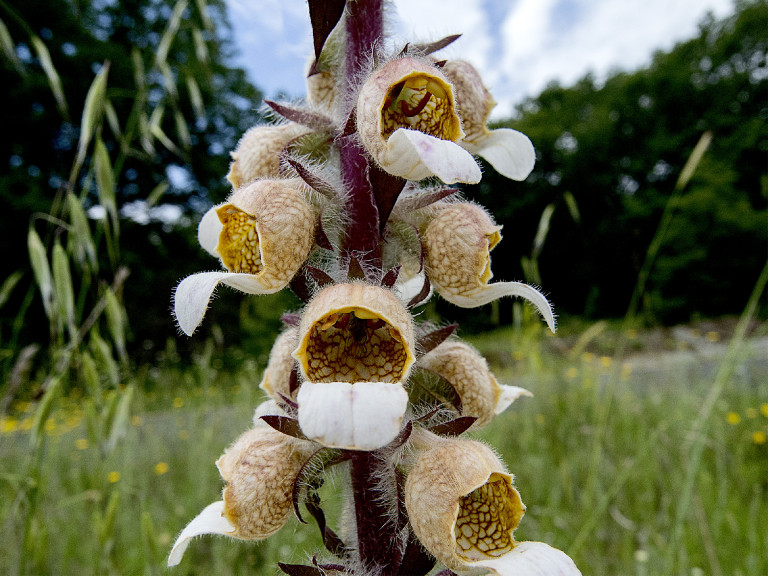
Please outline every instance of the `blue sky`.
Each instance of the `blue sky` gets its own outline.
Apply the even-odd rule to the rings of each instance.
[[[527,96],[536,96],[552,79],[568,86],[591,70],[599,80],[615,69],[631,70],[647,64],[656,49],[670,49],[676,42],[694,36],[701,18],[710,10],[719,18],[733,12],[732,0],[393,0],[397,12],[392,19],[395,46],[409,40],[428,41],[461,31],[462,38],[442,53],[442,57],[460,57],[473,63],[480,71],[498,103],[495,117],[510,116],[515,104]],[[282,92],[292,97],[300,97],[304,91],[303,73],[311,47],[311,34],[306,0],[227,0],[237,45],[241,53],[238,63],[247,70],[252,81],[271,98]]]

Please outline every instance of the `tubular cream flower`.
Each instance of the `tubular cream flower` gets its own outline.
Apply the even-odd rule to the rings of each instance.
[[[457,106],[460,112],[466,136],[459,144],[471,153],[483,157],[503,176],[516,180],[524,180],[532,171],[535,161],[535,150],[527,136],[515,130],[504,128],[489,131],[487,124],[490,114],[496,103],[483,83],[478,71],[468,62],[459,60],[450,60],[441,68],[453,84],[456,95]]]
[[[312,443],[287,436],[269,427],[260,426],[247,431],[222,455],[216,463],[222,477],[227,484],[223,492],[223,499],[208,506],[181,532],[169,556],[168,566],[174,566],[179,563],[191,539],[202,534],[220,534],[244,540],[261,540],[277,532],[286,522],[292,511],[292,491],[295,478],[315,449]]]
[[[447,78],[436,67],[417,59],[406,57],[390,61],[374,72],[364,84],[358,96],[356,118],[357,127],[363,144],[376,162],[388,173],[411,180],[418,180],[435,175],[447,184],[458,182],[475,183],[480,181],[481,172],[473,157],[456,143],[464,137],[459,117],[456,113],[453,90]]]
[[[202,320],[215,287],[221,282],[249,294],[265,294],[277,292],[287,285],[308,257],[314,243],[315,214],[307,202],[299,180],[259,180],[235,191],[227,202],[208,211],[199,224],[198,237],[201,244],[211,255],[219,256],[227,271],[199,273],[185,278],[176,289],[174,300],[175,313],[180,328],[190,336]]]
[[[521,387],[500,385],[490,370],[486,361],[478,352],[463,342],[449,340],[440,344],[418,360],[417,366],[437,374],[450,383],[460,397],[462,406],[462,416],[472,416],[477,418],[474,427],[482,427],[489,423],[493,417],[503,411],[520,396],[533,396],[529,391]]]
[[[504,296],[518,296],[529,300],[540,312],[553,332],[555,328],[555,320],[549,303],[542,294],[530,286],[517,282],[502,282],[487,284],[492,277],[490,265],[490,252],[501,239],[501,226],[497,226],[482,207],[468,203],[443,203],[437,207],[437,214],[431,219],[422,236],[425,250],[425,260],[429,278],[438,293],[448,301],[460,307],[469,308],[480,306]]]
[[[314,106],[319,108],[332,109],[337,95],[336,78],[334,72],[322,70],[310,75],[306,79],[306,85],[307,101]]]
[[[424,547],[438,560],[452,570],[461,571],[483,568],[505,576],[575,575],[580,574],[570,558],[560,551],[538,542],[515,542],[513,535],[525,512],[525,508],[517,491],[512,484],[513,477],[489,447],[479,442],[460,439],[435,439],[431,448],[421,454],[407,478],[405,490],[405,503],[413,531]]]
[[[231,154],[233,160],[227,178],[232,185],[236,189],[256,179],[265,178],[277,178],[280,174],[280,155],[282,151],[292,140],[310,132],[309,129],[296,123],[291,122],[284,124],[255,126],[246,131],[240,140],[236,148]]]
[[[320,292],[305,308],[300,325],[298,346],[294,353],[305,381],[301,385],[297,396],[299,424],[305,435],[328,446],[365,450],[371,450],[386,445],[397,435],[408,404],[408,395],[402,386],[415,360],[413,322],[409,313],[391,291],[384,288],[360,283],[331,285]]]
[[[292,355],[298,341],[298,329],[294,327],[289,327],[280,334],[273,345],[270,353],[269,360],[259,387],[269,394],[271,398],[277,402],[283,402],[282,396],[289,399],[295,399],[295,389],[292,393],[290,387],[291,373],[295,365],[295,360]]]

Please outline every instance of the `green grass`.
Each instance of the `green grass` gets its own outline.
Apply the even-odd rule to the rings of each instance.
[[[742,359],[716,402],[705,435],[701,462],[695,473],[691,504],[682,520],[680,545],[670,552],[692,448],[695,424],[723,357],[724,346],[717,348],[701,334],[702,351],[683,354],[656,350],[641,352],[618,366],[596,340],[575,358],[570,358],[561,338],[507,328],[472,340],[490,358],[499,381],[528,387],[536,397],[521,399],[478,435],[500,450],[529,509],[515,536],[520,540],[543,540],[570,553],[584,574],[669,574],[756,575],[768,572],[768,442],[768,375],[764,348],[755,348]],[[138,389],[126,434],[109,453],[89,431],[77,390],[59,399],[47,423],[43,448],[37,453],[29,449],[30,405],[16,404],[14,417],[3,419],[0,440],[0,487],[3,539],[0,555],[0,574],[160,574],[175,536],[205,505],[217,499],[222,485],[213,461],[250,424],[253,407],[260,401],[260,368],[250,363],[234,374],[221,373],[202,360],[186,369],[176,363],[137,372]],[[276,561],[301,562],[321,547],[316,528],[292,521],[271,539],[257,544],[201,537],[192,543],[176,574],[277,574]]]

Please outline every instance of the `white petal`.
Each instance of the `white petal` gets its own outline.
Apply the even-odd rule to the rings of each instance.
[[[541,542],[521,542],[510,552],[500,557],[489,560],[471,563],[470,566],[485,568],[500,576],[582,576],[571,558],[561,551]]]
[[[205,213],[198,226],[198,240],[201,246],[212,256],[219,257],[217,249],[218,242],[223,226],[216,212],[219,206],[214,206]]]
[[[447,184],[459,182],[468,183],[478,183],[481,178],[481,171],[471,154],[452,141],[440,139],[416,130],[399,128],[388,138],[385,156],[380,159],[382,166],[388,173],[411,180],[419,180],[435,175]]]
[[[179,564],[186,549],[191,539],[197,536],[208,534],[216,534],[233,536],[236,531],[236,527],[223,516],[224,508],[224,501],[218,501],[209,505],[187,525],[177,539],[168,557],[167,566],[172,567]]]
[[[500,282],[491,284],[466,296],[438,290],[443,298],[459,307],[470,308],[482,306],[504,296],[518,296],[530,301],[544,318],[552,332],[556,331],[554,314],[548,300],[536,289],[526,284],[518,282]]]
[[[474,143],[462,142],[461,144],[469,151],[486,159],[499,173],[508,178],[520,181],[524,180],[531,172],[535,163],[535,150],[529,138],[520,132],[511,129],[501,128],[492,131],[486,136]]]
[[[281,288],[267,288],[260,283],[256,275],[216,271],[194,274],[181,281],[177,287],[174,296],[174,310],[177,321],[183,332],[188,335],[192,335],[203,319],[214,290],[219,283],[223,283],[243,292],[251,294],[267,294],[277,292]]]
[[[517,399],[522,396],[527,396],[531,397],[534,395],[528,390],[521,387],[505,385],[500,385],[501,390],[494,410],[495,414],[499,414],[505,410]]]
[[[398,299],[405,303],[409,302],[420,293],[424,285],[425,277],[425,273],[423,270],[411,278],[403,281],[399,281],[394,285],[393,290]],[[430,283],[429,293],[421,302],[422,304],[430,300],[434,292],[434,288]]]
[[[265,421],[261,419],[261,416],[269,416],[273,415],[282,416],[287,416],[286,412],[279,406],[276,401],[270,399],[263,402],[257,406],[254,412],[253,420],[254,426],[269,426]]]
[[[398,435],[408,403],[408,395],[400,383],[369,382],[349,383],[318,383],[304,382],[299,389],[297,397],[299,425],[306,436],[327,446],[358,450],[373,450],[386,445]]]

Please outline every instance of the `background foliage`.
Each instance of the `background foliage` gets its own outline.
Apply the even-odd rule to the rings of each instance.
[[[588,76],[570,88],[554,85],[519,106],[517,116],[504,123],[530,135],[539,156],[535,171],[524,184],[502,180],[488,168],[482,184],[465,191],[504,223],[505,240],[493,251],[495,276],[540,283],[562,316],[559,337],[549,337],[526,310],[514,315],[515,325],[473,339],[501,380],[529,387],[537,396],[483,432],[504,454],[531,506],[518,535],[549,541],[571,553],[585,573],[763,574],[768,567],[768,537],[764,529],[768,418],[764,335],[767,239],[768,1],[737,1],[732,18],[703,21],[698,36],[656,56],[647,69],[617,72],[600,84]],[[87,0],[0,2],[2,138],[0,145],[0,486],[0,572],[13,573],[160,574],[173,536],[222,486],[212,462],[250,420],[258,382],[283,311],[298,305],[289,293],[247,299],[224,288],[198,337],[178,339],[169,312],[171,290],[182,276],[217,266],[196,244],[196,220],[209,205],[226,197],[228,154],[243,131],[258,121],[261,95],[230,62],[233,51],[224,0]],[[187,573],[274,573],[274,561],[301,561],[318,541],[312,528],[292,526],[264,545],[248,546],[209,540],[195,541]],[[464,334],[514,319],[510,302],[467,313],[433,301],[424,314],[460,320]],[[695,145],[707,130],[714,140],[685,187],[675,184]],[[698,316],[739,314],[750,301],[740,323],[697,321]],[[664,325],[694,319],[694,327],[665,329]],[[718,341],[737,334],[727,352]],[[636,303],[643,322],[632,322]],[[637,278],[649,261],[647,281]]]
[[[509,182],[488,169],[483,182],[466,193],[489,208],[504,227],[505,241],[494,251],[493,270],[498,278],[523,279],[541,284],[563,316],[614,317],[624,314],[646,251],[684,163],[701,134],[710,129],[715,137],[709,151],[675,208],[675,221],[664,241],[647,286],[643,307],[648,322],[675,323],[697,316],[735,313],[750,290],[766,256],[768,188],[764,161],[768,142],[766,2],[738,2],[732,18],[702,21],[699,36],[655,56],[650,67],[632,72],[617,72],[600,85],[589,75],[570,88],[555,85],[519,105],[516,119],[505,122],[531,136],[539,156],[534,172],[525,183]],[[0,95],[4,109],[19,112],[5,115],[6,133],[18,135],[0,142],[7,163],[0,164],[0,199],[5,231],[0,247],[7,256],[0,263],[0,276],[26,269],[26,254],[22,243],[30,218],[48,211],[68,177],[79,134],[77,119],[93,74],[109,61],[107,98],[114,117],[129,118],[123,133],[115,133],[111,121],[99,132],[109,153],[124,152],[115,167],[115,194],[123,219],[122,262],[132,270],[125,300],[129,313],[132,351],[139,354],[161,348],[175,330],[168,318],[169,296],[179,277],[216,266],[195,244],[195,223],[204,209],[225,197],[228,154],[244,130],[259,119],[260,94],[229,61],[233,50],[223,1],[209,2],[206,12],[200,12],[201,2],[62,2],[43,8],[33,0],[5,11],[12,50],[3,58],[0,79],[13,88]],[[511,302],[470,315],[440,303],[437,312],[460,319],[469,330],[511,321]],[[217,306],[211,319],[226,322],[228,343],[239,344],[250,332],[231,329],[251,307],[221,291],[226,301]],[[35,36],[45,42],[61,81],[67,107],[58,106],[31,39]],[[173,10],[183,4],[177,31],[159,67],[156,51]],[[38,307],[31,307],[23,339],[40,340]],[[22,293],[17,288],[0,314],[8,325],[21,304]],[[149,212],[145,200],[160,187],[166,191],[159,200],[164,210]],[[94,191],[84,186],[81,193],[86,209],[93,204]],[[124,143],[132,133],[136,139],[127,150]],[[181,206],[183,218],[167,207]]]
[[[710,129],[715,137],[707,155],[675,207],[674,219],[649,280],[644,309],[648,322],[683,322],[695,315],[716,315],[736,312],[749,293],[768,254],[766,155],[768,148],[768,61],[767,2],[737,2],[735,15],[719,22],[709,18],[701,22],[699,35],[666,53],[657,53],[648,69],[616,73],[599,86],[589,75],[570,88],[554,85],[518,106],[518,119],[503,123],[527,134],[536,146],[538,158],[533,174],[523,184],[511,183],[490,171],[470,195],[490,208],[504,227],[505,240],[494,253],[493,272],[500,278],[521,278],[524,274],[521,257],[530,256],[541,217],[548,205],[553,207],[545,243],[538,252],[540,281],[560,313],[597,318],[620,316],[625,312],[646,252],[680,172],[701,134]]]

